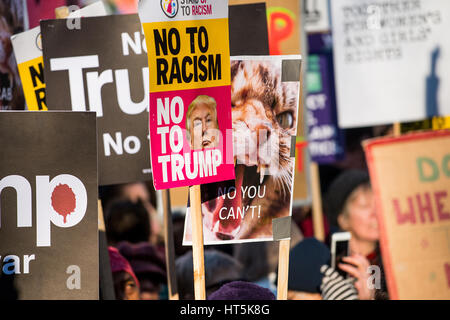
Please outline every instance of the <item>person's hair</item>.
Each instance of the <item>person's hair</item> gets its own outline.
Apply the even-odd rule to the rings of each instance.
[[[354,169],[343,170],[336,178],[335,177],[328,188],[325,196],[323,199],[323,207],[329,222],[332,227],[339,227],[338,218],[343,212],[344,207],[348,204],[348,200],[353,191],[362,185],[367,184],[370,186],[370,178],[366,170]]]
[[[151,227],[149,215],[141,200],[135,203],[128,200],[120,200],[112,203],[106,210],[105,221],[106,235],[109,243],[114,244],[123,241],[127,241],[131,243],[137,243],[143,241],[148,241],[151,234]]]
[[[199,105],[203,104],[207,106],[212,112],[214,115],[217,128],[220,126],[218,126],[217,111],[217,104],[214,98],[206,95],[199,95],[190,103],[186,116],[186,130],[189,134],[190,132],[191,127],[190,118],[192,113]]]
[[[345,201],[342,209],[340,214],[346,216],[350,215],[349,214],[348,208],[351,202],[353,202],[355,199],[357,194],[362,191],[365,192],[366,192],[371,190],[371,186],[370,182],[365,182],[354,189],[350,194]]]

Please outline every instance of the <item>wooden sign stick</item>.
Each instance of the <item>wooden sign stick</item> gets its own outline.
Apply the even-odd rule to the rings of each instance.
[[[192,247],[193,263],[194,285],[194,290],[195,300],[206,300],[205,281],[204,254],[203,247],[203,230],[201,206],[201,192],[200,185],[196,185],[189,187],[190,203],[190,209],[192,229]]]
[[[396,136],[400,136],[401,134],[401,123],[399,122],[395,122],[393,125],[393,135]]]
[[[320,186],[320,180],[318,164],[314,162],[311,162],[310,165],[311,181],[312,191],[312,215],[314,234],[315,238],[323,242],[325,241],[325,234],[323,220],[322,204],[322,200]]]
[[[278,271],[277,295],[277,300],[287,300],[288,286],[289,261],[290,245],[290,239],[279,240],[279,248]]]
[[[177,286],[177,282],[175,266],[175,256],[174,241],[172,220],[172,216],[170,200],[170,188],[162,191],[164,219],[164,232],[165,244],[166,266],[167,278],[168,282],[169,300],[179,300],[179,295]]]
[[[60,6],[62,7],[55,8],[55,18],[58,19],[62,19],[67,18],[67,17],[69,14],[69,8],[66,6]]]

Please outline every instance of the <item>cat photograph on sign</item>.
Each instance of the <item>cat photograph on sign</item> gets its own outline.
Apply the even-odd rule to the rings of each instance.
[[[213,184],[201,186],[210,194],[216,195],[202,204],[204,243],[211,244],[265,240],[269,241],[274,239],[272,228],[272,219],[291,216],[292,193],[295,159],[292,144],[296,135],[299,98],[301,57],[297,55],[290,56],[251,56],[231,57],[231,101],[235,171],[235,180],[231,183],[219,185]],[[187,207],[185,231],[183,244],[189,245],[191,240],[190,219],[190,207]]]

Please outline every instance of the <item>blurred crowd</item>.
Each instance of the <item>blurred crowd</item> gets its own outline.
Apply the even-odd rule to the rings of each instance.
[[[343,165],[343,169],[334,166],[335,172],[331,173],[329,169],[322,167],[322,194],[323,198],[325,241],[321,242],[314,237],[312,226],[311,207],[305,206],[293,209],[291,229],[291,248],[289,262],[288,300],[360,300],[389,299],[384,275],[379,243],[379,234],[374,197],[369,177],[363,159],[353,160],[353,165]],[[151,182],[100,187],[100,196],[102,200],[111,267],[113,274],[116,299],[169,299],[167,279],[162,216],[156,211],[156,195]],[[215,245],[204,247],[205,278],[207,299],[277,299],[278,241]],[[182,245],[185,218],[184,212],[174,211],[172,215],[175,249],[175,267],[179,300],[194,300],[192,247]],[[330,248],[332,233],[346,231],[351,234],[350,255],[332,269]],[[374,265],[381,272],[375,278],[371,271]]]

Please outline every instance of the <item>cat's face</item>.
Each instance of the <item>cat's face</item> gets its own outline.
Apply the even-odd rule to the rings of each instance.
[[[292,175],[291,167],[292,159],[290,155],[291,136],[296,136],[296,122],[299,82],[282,82],[280,67],[269,61],[232,61],[231,68],[231,92],[233,132],[235,151],[238,165],[242,164],[248,167],[255,166],[263,179],[263,173],[278,181],[280,187],[290,190]]]
[[[271,237],[271,219],[281,215],[286,215],[292,191],[292,176],[294,160],[290,155],[291,139],[296,133],[296,119],[298,100],[299,82],[281,82],[281,66],[269,61],[236,61],[231,62],[231,93],[234,154],[236,162],[236,192],[230,194],[224,198],[220,197],[202,205],[202,210],[205,215],[206,232],[211,239],[235,239],[265,237]],[[252,188],[263,196],[250,197],[243,192]],[[242,218],[238,212],[246,212]]]

